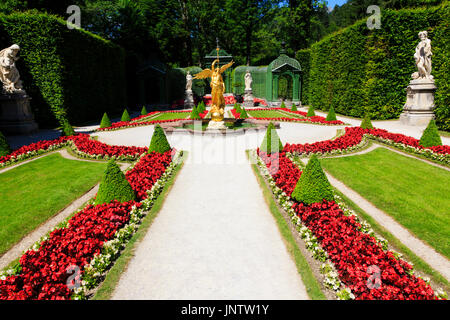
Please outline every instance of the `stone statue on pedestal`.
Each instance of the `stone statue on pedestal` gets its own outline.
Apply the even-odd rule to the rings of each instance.
[[[245,82],[244,101],[244,107],[246,108],[255,106],[254,105],[254,98],[252,94],[252,88],[251,86],[253,81],[252,80],[252,76],[249,70],[247,70],[245,75],[244,78]]]
[[[432,57],[431,42],[427,35],[427,31],[422,31],[418,34],[420,41],[416,48],[414,56],[415,61],[418,71],[411,75],[412,79],[409,85],[406,89],[407,95],[406,101],[400,119],[401,123],[409,125],[422,126],[426,126],[430,120],[434,118],[434,93],[437,88],[435,85],[433,76],[431,74],[432,68],[431,55]]]
[[[194,107],[195,104],[194,101],[192,89],[192,84],[193,78],[189,71],[187,71],[186,78],[186,88],[184,104],[185,107],[190,108]]]
[[[28,96],[23,88],[22,83],[20,79],[20,75],[15,63],[19,58],[17,57],[20,47],[16,44],[0,51],[0,79],[2,83],[2,93],[0,96],[0,131],[9,134],[24,134],[36,131],[38,127],[31,112],[30,103],[31,98]]]

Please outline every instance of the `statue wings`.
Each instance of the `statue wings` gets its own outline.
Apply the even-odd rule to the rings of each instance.
[[[205,69],[203,70],[194,76],[193,79],[203,79],[211,77],[212,73],[212,70],[208,69]]]
[[[234,61],[229,62],[231,63],[225,64],[225,65],[221,67],[219,72],[222,73],[227,69],[233,65],[234,63]]]

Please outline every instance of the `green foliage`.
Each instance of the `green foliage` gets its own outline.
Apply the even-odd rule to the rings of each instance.
[[[316,115],[314,109],[313,105],[310,105],[308,109],[307,116],[307,117],[311,117]]]
[[[283,148],[283,145],[272,122],[270,122],[267,128],[267,130],[261,145],[260,150],[260,151],[264,152],[271,153],[281,152]],[[278,145],[278,149],[277,147],[276,145]]]
[[[435,99],[436,124],[443,130],[450,130],[450,83],[448,75],[448,62],[450,58],[450,29],[447,24],[450,19],[450,4],[446,0],[441,6],[394,11],[388,9],[383,11],[380,29],[369,30],[364,19],[346,28],[328,36],[311,46],[309,62],[305,64],[306,51],[296,55],[304,69],[303,88],[306,95],[308,103],[317,109],[328,110],[332,105],[337,113],[357,117],[362,117],[369,112],[374,119],[386,119],[397,118],[402,111],[406,99],[405,90],[411,79],[410,75],[416,71],[413,54],[419,41],[417,33],[422,30],[427,30],[433,49],[433,73],[437,88]]]
[[[148,153],[150,153],[154,151],[162,154],[172,149],[168,141],[164,131],[159,124],[154,127],[154,130],[149,148]]]
[[[148,114],[147,110],[145,106],[143,106],[141,110],[141,115],[147,115]]]
[[[326,176],[316,155],[312,155],[306,167],[297,183],[295,188],[292,194],[292,198],[299,202],[309,205],[320,202],[324,199],[331,202],[334,198],[332,188]]]
[[[190,115],[190,119],[195,120],[200,120],[201,118],[199,114],[198,108],[195,105],[192,110]]]
[[[308,95],[309,89],[310,68],[311,56],[310,58],[311,50],[309,49],[303,49],[296,52],[296,58],[299,62],[301,66],[302,70],[301,81],[301,95],[300,99],[303,105],[308,105],[309,103]]]
[[[245,108],[242,107],[241,109],[240,116],[239,118],[242,119],[247,119],[248,117],[248,115],[245,109]]]
[[[101,182],[99,188],[95,201],[95,204],[99,204],[108,203],[113,200],[117,200],[121,202],[125,202],[133,200],[136,200],[136,196],[131,186],[117,164],[113,160],[109,160],[108,164]]]
[[[58,121],[60,126],[66,126],[65,119],[75,124],[100,116],[105,109],[109,111],[118,111],[125,103],[125,77],[124,50],[112,43],[81,29],[77,30],[71,30],[67,28],[66,20],[44,13],[25,12],[6,15],[0,14],[0,42],[6,47],[16,42],[21,48],[20,54],[21,58],[17,63],[26,92],[33,98],[31,105],[36,119],[41,127],[55,127]]]
[[[360,127],[364,129],[373,129],[373,124],[372,126],[371,120],[369,114],[366,114],[361,123]]]
[[[284,100],[283,100],[280,107],[286,109],[286,106]]]
[[[328,111],[327,118],[326,116],[326,121],[333,121],[337,120],[334,108],[332,105],[331,107]]]
[[[126,108],[123,112],[123,113],[121,117],[121,121],[126,122],[130,121],[131,119],[129,114]]]
[[[100,127],[101,128],[106,128],[111,126],[112,124],[106,112],[105,112],[101,120]]]
[[[291,111],[298,111],[298,110],[295,104],[292,104]]]
[[[0,157],[8,155],[8,154],[12,151],[4,135],[0,132]]]
[[[62,136],[71,136],[75,134],[75,132],[73,128],[70,124],[67,119],[63,119],[62,130]]]
[[[206,110],[206,106],[203,100],[197,105],[197,109],[199,113],[201,113],[205,111]]]
[[[440,136],[438,132],[438,129],[436,125],[435,120],[432,119],[424,131],[419,142],[420,145],[424,147],[429,147],[442,145],[442,141]]]

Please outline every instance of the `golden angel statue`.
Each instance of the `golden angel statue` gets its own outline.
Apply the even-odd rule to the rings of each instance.
[[[200,72],[194,76],[194,79],[200,79],[211,78],[211,89],[212,98],[211,117],[213,121],[218,122],[223,121],[224,115],[225,104],[225,100],[223,95],[225,91],[225,85],[221,74],[227,69],[233,65],[234,61],[233,61],[220,67],[215,67],[215,64],[220,61],[217,59],[212,62],[211,69],[205,69]]]

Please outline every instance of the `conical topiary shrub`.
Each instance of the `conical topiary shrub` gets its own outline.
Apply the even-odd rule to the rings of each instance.
[[[316,115],[314,111],[314,108],[311,104],[310,106],[307,113],[307,117],[311,117]]]
[[[424,147],[429,147],[442,145],[442,141],[440,136],[438,132],[438,128],[437,127],[434,119],[432,119],[424,131],[419,142],[420,145]]]
[[[248,117],[248,115],[244,107],[241,108],[240,117],[238,118],[243,119],[247,119]]]
[[[361,128],[366,129],[373,129],[373,126],[371,122],[370,116],[367,114],[366,114],[360,126]]]
[[[106,128],[111,126],[112,124],[106,112],[105,112],[101,120],[100,127],[101,128]]]
[[[274,153],[281,152],[283,148],[283,145],[272,122],[270,122],[267,128],[267,130],[260,148],[260,151],[268,153]]]
[[[131,120],[130,116],[127,110],[128,109],[125,109],[121,117],[121,121],[123,122],[127,122]]]
[[[8,155],[8,154],[12,151],[4,135],[0,132],[0,157]]]
[[[141,110],[141,115],[147,115],[148,113],[145,106],[143,106]]]
[[[108,203],[113,200],[117,200],[121,202],[125,202],[137,199],[134,191],[123,173],[118,166],[114,161],[115,160],[110,160],[107,165],[107,167],[103,177],[95,200],[95,204],[99,204]]]
[[[156,125],[154,129],[154,130],[149,148],[148,153],[150,153],[154,151],[162,154],[172,149],[163,130],[160,125]]]
[[[332,201],[334,198],[332,188],[324,172],[316,155],[313,155],[310,159],[308,163],[296,185],[291,197],[297,201],[309,205],[316,203],[324,201],[322,200]]]
[[[201,118],[199,114],[199,112],[196,106],[194,106],[192,110],[190,115],[190,119],[195,120],[200,120]]]
[[[280,107],[284,109],[286,109],[286,106],[284,100],[283,100]]]
[[[203,101],[199,101],[201,102],[197,105],[197,109],[199,113],[201,113],[205,111],[206,110],[206,106]]]
[[[71,136],[75,134],[75,132],[73,128],[70,124],[67,119],[64,119],[62,123],[62,130],[61,135],[64,136]]]
[[[291,111],[298,111],[298,110],[295,104],[292,104]]]
[[[335,121],[337,120],[334,108],[332,105],[328,112],[326,119],[326,121]]]

